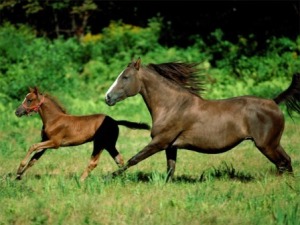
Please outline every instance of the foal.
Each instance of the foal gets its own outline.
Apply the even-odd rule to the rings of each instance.
[[[21,162],[17,172],[17,179],[21,179],[23,173],[35,163],[45,152],[49,148],[56,149],[60,147],[75,146],[83,144],[88,142],[93,141],[93,150],[89,164],[81,176],[81,182],[85,179],[93,169],[97,166],[100,154],[102,153],[103,149],[107,150],[118,166],[123,166],[124,164],[123,158],[116,148],[116,144],[119,133],[119,129],[118,125],[122,125],[132,129],[150,129],[148,125],[143,123],[138,123],[126,121],[117,121],[104,114],[98,114],[82,116],[76,116],[68,115],[62,107],[52,98],[48,95],[41,95],[36,87],[34,89],[30,88],[30,92],[26,96],[23,102],[16,110],[15,114],[19,117],[25,115],[29,115],[34,112],[39,113],[43,123],[43,127],[41,132],[42,142],[34,144],[30,147],[25,157]],[[34,154],[28,162],[29,157],[33,152]]]

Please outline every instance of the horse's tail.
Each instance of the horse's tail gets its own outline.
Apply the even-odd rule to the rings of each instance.
[[[292,81],[290,85],[286,90],[281,93],[276,97],[273,100],[278,104],[285,102],[285,103],[287,107],[288,114],[291,116],[291,111],[295,111],[298,113],[300,113],[300,73],[295,73],[293,76]]]
[[[140,123],[132,122],[124,120],[120,120],[116,121],[118,125],[126,126],[127,127],[133,129],[139,129],[150,130],[150,126],[148,124],[144,123]]]

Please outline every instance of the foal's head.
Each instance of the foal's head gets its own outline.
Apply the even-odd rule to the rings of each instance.
[[[31,91],[26,95],[26,96],[24,100],[20,106],[16,109],[15,114],[19,117],[23,116],[24,115],[29,115],[34,112],[38,112],[39,109],[43,103],[45,99],[45,98],[43,95],[39,94],[37,87],[33,88],[28,89]]]
[[[46,105],[49,106],[46,110],[52,114],[55,113],[62,113],[66,114],[67,113],[65,109],[59,102],[56,98],[48,94],[44,94],[46,95],[40,93],[37,87],[33,88],[29,88],[29,93],[26,95],[24,100],[20,106],[16,109],[15,114],[19,117],[23,116],[24,115],[30,115],[33,113],[38,113],[42,105]]]
[[[129,64],[125,70],[123,70],[112,85],[107,92],[105,98],[106,103],[111,106],[124,99],[131,96],[138,94],[141,89],[141,82],[139,81],[138,74],[141,64],[141,60],[140,58],[135,62],[133,62]]]

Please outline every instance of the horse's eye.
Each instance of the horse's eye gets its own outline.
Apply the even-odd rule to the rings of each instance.
[[[128,80],[129,77],[127,76],[123,76],[122,79],[124,80]]]
[[[27,99],[27,103],[31,103],[33,101],[31,99]]]

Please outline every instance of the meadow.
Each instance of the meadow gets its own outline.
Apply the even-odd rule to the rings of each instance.
[[[300,36],[297,40],[269,38],[266,42],[266,49],[260,51],[256,48],[254,37],[240,37],[238,43],[231,43],[223,39],[223,32],[218,30],[211,35],[209,47],[200,37],[195,39],[195,44],[187,48],[167,47],[158,44],[160,24],[158,20],[150,20],[148,28],[140,28],[114,22],[99,35],[86,34],[82,40],[68,39],[49,40],[45,38],[34,36],[34,32],[24,26],[16,27],[7,24],[0,27],[0,121],[0,225],[14,224],[19,225],[97,224],[110,225],[135,224],[156,225],[205,224],[258,225],[263,224],[286,225],[295,225],[299,223],[300,215],[300,138],[300,115],[294,115],[293,120],[289,117],[284,106],[281,107],[285,115],[286,125],[281,144],[292,159],[294,175],[277,176],[275,166],[257,150],[251,141],[245,141],[231,151],[215,155],[207,155],[179,149],[174,182],[166,183],[166,161],[164,151],[156,154],[127,170],[124,175],[111,179],[109,175],[118,168],[107,152],[102,153],[98,166],[84,182],[79,181],[80,176],[87,165],[92,151],[92,144],[48,150],[38,162],[25,173],[22,180],[15,180],[18,166],[28,150],[29,146],[40,141],[40,131],[42,124],[38,115],[18,118],[14,111],[23,100],[30,86],[38,86],[42,93],[47,92],[58,98],[70,114],[78,115],[105,113],[119,120],[124,119],[137,122],[148,122],[151,126],[151,118],[141,97],[137,96],[125,100],[110,108],[104,102],[104,95],[110,85],[120,72],[130,61],[133,56],[141,56],[143,64],[173,61],[201,62],[206,91],[203,97],[210,99],[223,98],[249,94],[271,98],[288,86],[293,73],[300,71]],[[150,132],[120,127],[120,134],[117,147],[127,161],[150,141]]]
[[[150,224],[285,224],[296,225],[300,217],[299,201],[300,197],[300,162],[299,145],[300,117],[295,116],[293,121],[287,116],[286,128],[282,140],[282,144],[293,160],[294,176],[288,175],[276,176],[276,169],[254,146],[252,142],[246,141],[230,151],[222,154],[212,155],[202,154],[184,150],[178,151],[178,158],[174,181],[170,183],[165,183],[166,171],[166,162],[164,152],[160,152],[128,170],[123,176],[110,179],[109,174],[118,168],[107,152],[103,152],[98,166],[83,184],[79,180],[80,176],[87,164],[92,150],[92,143],[74,147],[60,148],[56,150],[50,150],[31,168],[27,171],[21,181],[15,180],[17,167],[30,145],[40,140],[41,121],[38,115],[27,117],[17,118],[13,112],[20,102],[15,101],[2,110],[0,163],[1,187],[0,224]],[[108,114],[117,119],[125,119],[150,123],[150,117],[140,97],[131,98],[110,108],[104,104],[103,95],[99,95],[99,99],[93,99],[81,102],[77,99],[66,98],[63,102],[71,114],[86,114],[99,112]],[[149,131],[138,131],[120,127],[120,135],[117,147],[126,160],[135,154],[150,141]]]

